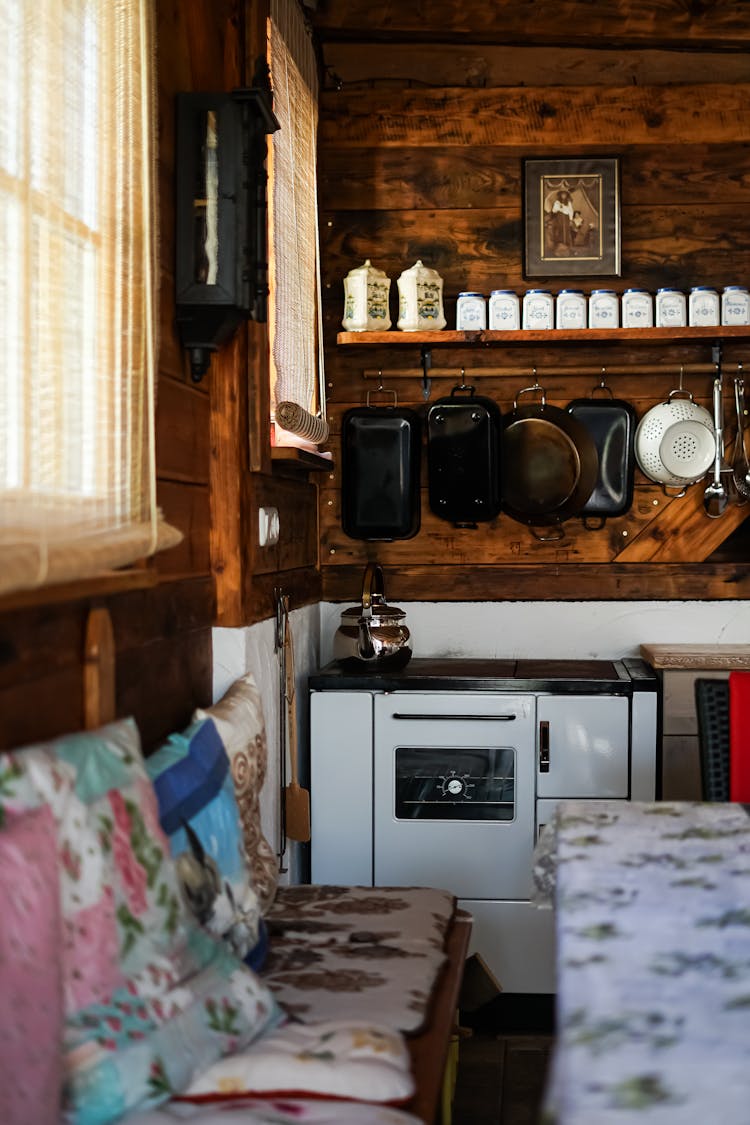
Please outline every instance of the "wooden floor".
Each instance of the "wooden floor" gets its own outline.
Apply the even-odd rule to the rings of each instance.
[[[452,1125],[539,1125],[542,1099],[553,1041],[553,1017],[549,1011],[540,1011],[526,1021],[502,1008],[494,1017],[476,1021],[476,1026],[469,1028],[467,1037],[461,1039],[459,1050],[459,1064],[453,1106]]]

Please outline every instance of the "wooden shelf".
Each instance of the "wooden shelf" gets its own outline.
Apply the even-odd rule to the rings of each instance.
[[[640,655],[655,669],[666,670],[693,671],[750,669],[750,645],[726,644],[640,644]]]
[[[750,341],[750,326],[717,326],[713,327],[587,329],[567,330],[554,329],[541,331],[522,330],[512,331],[461,331],[451,330],[416,332],[393,330],[385,332],[340,332],[337,336],[337,344],[347,346],[394,346],[447,347],[531,344],[582,343],[596,342],[601,343],[652,343],[662,341],[666,343],[699,342],[719,343],[724,340],[746,339]]]

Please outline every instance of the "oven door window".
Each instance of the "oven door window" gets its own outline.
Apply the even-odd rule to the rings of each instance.
[[[515,819],[515,749],[506,747],[452,748],[437,748],[433,747],[395,747],[395,818],[406,820],[421,819],[440,820],[511,821]]]

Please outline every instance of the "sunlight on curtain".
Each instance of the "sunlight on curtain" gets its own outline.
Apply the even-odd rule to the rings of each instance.
[[[295,418],[299,441],[276,426],[276,443],[313,444],[328,437],[320,379],[322,372],[319,305],[316,162],[318,77],[316,59],[311,37],[297,0],[271,0],[271,18],[269,22],[269,53],[275,114],[281,126],[274,134],[270,161],[272,190],[270,202],[271,234],[270,276],[271,282],[272,410],[282,403],[285,408],[276,420]],[[319,410],[324,417],[313,417]]]
[[[157,252],[156,239],[154,33],[150,0],[0,0],[0,37],[4,46],[4,64],[0,71],[0,242],[4,248],[0,287],[0,593],[86,577],[132,561],[179,542],[180,533],[162,523],[155,501],[154,420]]]

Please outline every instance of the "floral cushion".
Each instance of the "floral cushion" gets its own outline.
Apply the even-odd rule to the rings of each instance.
[[[208,709],[197,709],[193,716],[194,720],[212,718],[222,739],[228,756],[243,828],[245,847],[254,887],[259,897],[262,910],[266,911],[273,900],[279,878],[279,865],[274,851],[262,832],[259,797],[266,776],[267,760],[267,743],[261,696],[252,674],[246,674],[232,685],[222,699]]]
[[[183,1096],[187,1099],[206,1100],[255,1094],[315,1095],[376,1102],[403,1102],[413,1095],[415,1087],[410,1067],[410,1056],[403,1036],[391,1029],[359,1021],[330,1021],[305,1025],[289,1024],[272,1033],[246,1051],[218,1061],[195,1079]]]
[[[381,1105],[317,1099],[313,1100],[291,1098],[275,1099],[238,1098],[227,1102],[209,1105],[173,1102],[160,1109],[136,1114],[127,1118],[126,1125],[171,1125],[175,1122],[189,1121],[194,1125],[231,1125],[236,1121],[237,1125],[423,1125],[422,1119],[404,1111]]]
[[[418,1031],[426,1019],[434,985],[445,961],[445,937],[455,911],[455,898],[446,891],[415,887],[382,888],[303,885],[280,888],[269,914],[270,952],[263,975],[285,1010],[303,1023],[335,1019],[358,1020],[366,1011],[368,1020],[409,1033]]]
[[[261,935],[260,903],[254,890],[244,848],[242,828],[226,751],[213,721],[206,719],[194,723],[183,733],[170,735],[166,743],[146,760],[146,769],[153,783],[158,802],[161,827],[168,836],[183,899],[196,920],[210,932],[224,939],[235,954],[256,969],[262,964],[259,953],[266,947]]]
[[[0,757],[0,776],[8,776],[0,797],[5,813],[46,804],[55,819],[63,934],[62,958],[65,1023],[63,1049],[66,1119],[81,1125],[104,1125],[131,1108],[159,1104],[222,1055],[243,1047],[280,1020],[280,1010],[266,986],[222,944],[197,927],[182,904],[166,838],[160,829],[155,793],[144,768],[137,729],[130,719],[84,734],[75,735]]]
[[[60,909],[54,821],[48,807],[17,815],[9,814],[0,835],[0,901],[2,905],[2,924],[0,928],[0,1121],[5,1125],[57,1125],[62,1077],[60,1054],[63,1020],[60,958]]]

